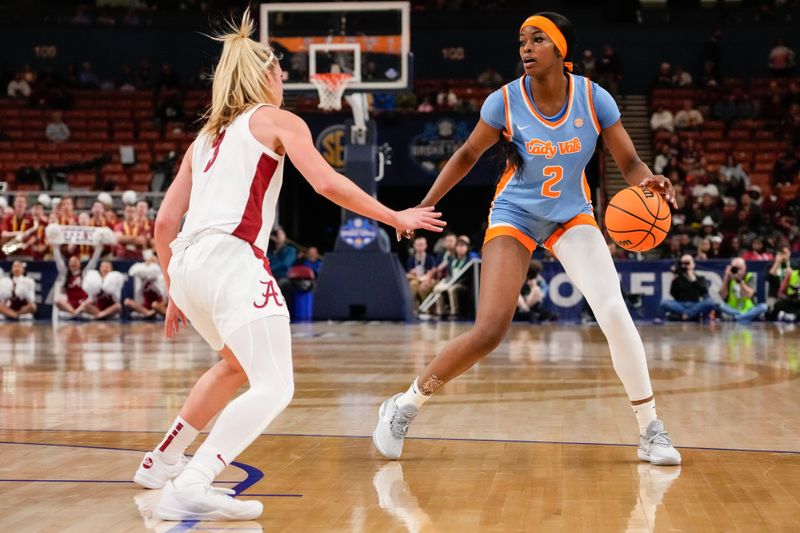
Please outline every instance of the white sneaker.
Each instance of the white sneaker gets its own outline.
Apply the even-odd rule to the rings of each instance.
[[[235,492],[231,490],[201,485],[194,485],[179,491],[171,480],[165,484],[158,502],[154,511],[155,516],[163,520],[179,521],[184,520],[205,520],[214,521],[231,520],[235,521],[252,520],[260,516],[264,510],[261,502],[252,500],[248,501],[233,499]]]
[[[373,442],[377,450],[386,458],[395,459],[399,458],[402,452],[404,440],[411,422],[417,416],[418,410],[414,405],[405,405],[398,407],[395,400],[403,394],[399,393],[384,401],[379,410],[379,417],[377,425],[373,433]]]
[[[654,465],[664,466],[681,464],[681,457],[678,451],[674,448],[662,421],[658,420],[654,420],[650,422],[644,435],[640,436],[640,445],[638,449],[638,456],[640,460],[649,462]]]
[[[183,454],[177,464],[171,465],[165,463],[161,456],[152,452],[147,452],[134,477],[133,481],[143,487],[150,489],[159,489],[163,487],[166,482],[178,476],[183,470],[189,461]]]

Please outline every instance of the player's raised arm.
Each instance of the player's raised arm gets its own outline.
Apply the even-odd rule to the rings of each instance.
[[[283,147],[295,166],[318,193],[344,208],[402,230],[419,229],[441,232],[446,223],[440,219],[442,213],[434,212],[433,208],[413,208],[398,212],[387,207],[365,192],[349,179],[338,173],[326,162],[313,145],[311,134],[305,122],[291,112],[267,107],[256,112],[251,123],[252,130],[257,139],[267,145],[278,143]]]
[[[466,141],[447,162],[424,199],[419,205],[424,206],[435,206],[441,199],[448,192],[466,176],[483,154],[498,141],[501,132],[489,125],[481,119]]]

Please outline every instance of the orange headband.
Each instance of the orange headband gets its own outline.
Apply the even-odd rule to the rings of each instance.
[[[535,15],[527,18],[520,28],[520,32],[527,27],[536,27],[547,35],[553,42],[562,57],[566,58],[568,49],[565,37],[555,24],[549,19],[543,16]],[[564,64],[568,71],[572,72],[573,68],[572,62],[565,61]]]

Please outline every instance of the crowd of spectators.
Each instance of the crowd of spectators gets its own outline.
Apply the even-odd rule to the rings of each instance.
[[[673,212],[673,228],[667,241],[650,256],[677,259],[686,254],[696,254],[699,259],[742,256],[746,260],[767,260],[778,250],[787,247],[793,252],[800,252],[800,201],[797,194],[800,187],[800,81],[776,72],[774,79],[754,80],[748,89],[742,81],[720,78],[713,61],[707,60],[697,81],[680,67],[662,62],[653,81],[651,126],[654,148],[653,170],[670,178],[676,189],[678,209]],[[787,59],[780,68],[793,69],[793,63]],[[770,65],[774,66],[774,53],[770,53]]]
[[[154,257],[153,246],[154,224],[150,204],[131,191],[123,195],[125,203],[120,213],[114,209],[111,196],[103,192],[84,210],[77,210],[73,197],[54,198],[41,193],[31,205],[26,194],[17,194],[9,205],[6,197],[0,197],[0,260],[13,259],[10,278],[0,275],[0,282],[5,282],[7,290],[0,290],[0,316],[15,319],[32,315],[36,310],[35,302],[24,289],[26,285],[24,272],[30,260],[55,262],[59,275],[59,289],[53,300],[65,319],[84,317],[101,319],[119,316],[126,307],[136,316],[149,317],[166,312],[166,301],[160,269]],[[68,244],[60,242],[63,226],[80,226],[97,230],[97,241]],[[134,297],[123,301],[121,295],[126,276],[114,270],[112,260],[134,262],[127,275],[134,280]]]
[[[466,235],[457,235],[452,232],[445,232],[437,241],[430,253],[428,249],[428,239],[420,234],[414,238],[406,266],[407,277],[413,298],[415,314],[420,316],[454,320],[468,318],[475,312],[472,303],[473,280],[470,270],[472,265],[471,260],[478,257],[478,253],[473,250],[470,238]]]
[[[777,40],[766,61],[774,79],[752,91],[743,80],[727,80],[720,75],[714,50],[720,32],[714,32],[702,68],[695,73],[681,65],[660,64],[653,81],[653,112],[650,123],[653,133],[654,171],[668,176],[676,186],[678,208],[673,214],[673,229],[663,246],[641,257],[681,260],[688,255],[698,260],[741,257],[745,261],[772,260],[786,248],[789,254],[800,252],[800,202],[796,193],[800,185],[800,80],[795,79],[795,53],[782,39]],[[190,78],[181,76],[169,63],[154,68],[146,59],[134,65],[121,65],[117,72],[98,72],[89,60],[68,66],[62,73],[49,68],[38,72],[28,66],[2,75],[7,97],[50,113],[50,121],[39,126],[41,138],[54,145],[70,144],[76,134],[68,119],[76,91],[148,92],[151,96],[154,124],[193,123],[199,107],[186,105],[187,90],[208,91],[209,81],[201,70]],[[117,246],[103,246],[104,257],[147,262],[145,251],[152,246],[150,208],[146,203],[138,207],[129,206],[119,213],[98,201],[87,212],[76,212],[68,195],[60,204],[39,202],[29,207],[12,203],[2,224],[2,240],[6,241],[32,229],[34,220],[39,221],[18,253],[29,259],[55,258],[44,230],[49,223],[108,226],[117,235]],[[436,297],[435,314],[442,317],[463,317],[471,312],[467,276],[459,271],[474,252],[467,236],[447,236],[429,253],[426,239],[416,239],[407,274],[418,307],[430,296]],[[377,113],[394,110],[424,113],[435,111],[476,112],[487,95],[508,80],[488,65],[474,80],[417,80],[414,93],[385,96],[376,93],[371,104]],[[310,289],[322,263],[317,249],[295,246],[280,228],[273,233],[270,254],[272,268],[285,294]],[[611,44],[596,50],[587,49],[576,55],[576,67],[616,95],[622,76],[622,65]],[[129,25],[146,24],[147,14],[157,12],[155,3],[144,2],[141,9],[123,10],[77,7],[71,24]],[[522,289],[518,311],[527,316],[542,316],[538,305],[546,292],[535,266]],[[80,262],[93,258],[93,248],[85,245],[58,250]],[[459,2],[415,2],[417,10],[448,10]],[[189,1],[176,8],[202,13],[210,3]],[[612,255],[620,261],[634,256],[610,244]],[[763,151],[754,141],[772,143],[773,147]],[[751,150],[741,150],[739,144],[753,141]],[[654,98],[665,91],[674,95],[667,99]],[[694,315],[694,307],[678,313]],[[5,136],[0,122],[0,142]]]

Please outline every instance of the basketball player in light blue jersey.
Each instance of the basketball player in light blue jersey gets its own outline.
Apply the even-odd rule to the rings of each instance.
[[[584,171],[600,134],[629,185],[648,186],[675,206],[673,186],[665,176],[655,176],[640,159],[623,125],[615,102],[607,92],[588,79],[571,73],[570,53],[574,46],[575,31],[568,19],[556,13],[540,13],[526,19],[519,31],[519,51],[526,73],[489,96],[483,106],[479,122],[464,145],[450,158],[420,206],[433,206],[466,175],[483,153],[500,139],[509,162],[499,182],[489,215],[489,225],[484,241],[480,300],[473,329],[449,341],[413,382],[408,391],[389,398],[381,406],[373,440],[380,453],[389,458],[399,458],[409,425],[423,404],[437,388],[461,374],[497,347],[509,329],[532,252],[538,246],[546,247],[559,260],[573,283],[583,293],[608,341],[614,367],[631,402],[640,429],[639,459],[659,465],[680,465],[681,458],[657,416],[643,344],[622,297],[618,275],[603,236],[596,223]]]

